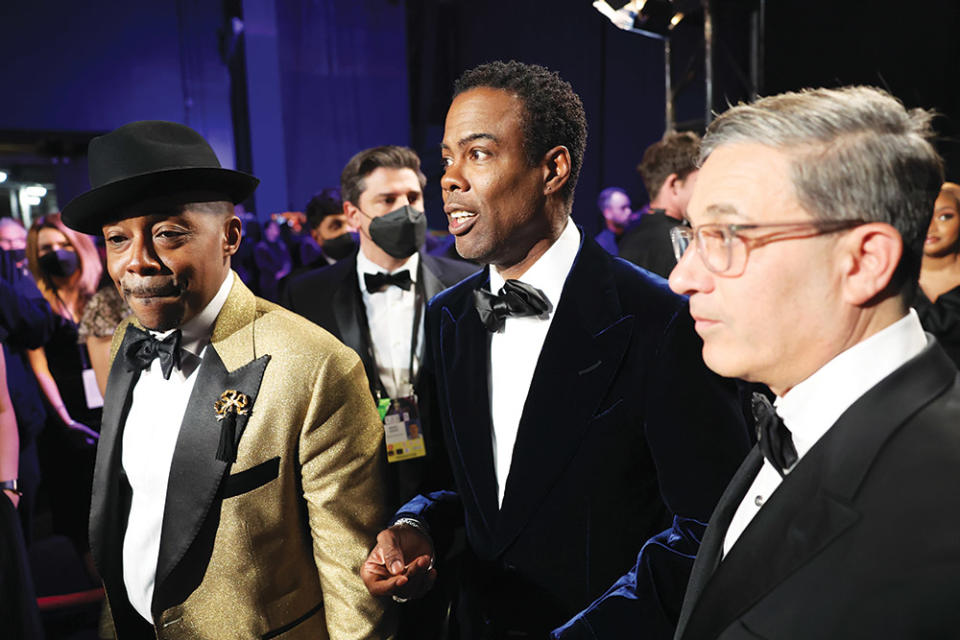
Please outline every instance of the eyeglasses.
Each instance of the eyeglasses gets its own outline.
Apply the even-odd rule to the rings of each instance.
[[[715,274],[734,276],[740,275],[744,270],[750,250],[775,241],[813,237],[850,229],[868,223],[863,220],[812,220],[808,221],[762,224],[707,224],[694,228],[683,226],[677,226],[670,229],[670,236],[675,256],[678,262],[695,239],[697,251],[706,268]],[[743,231],[768,228],[777,230],[767,235],[751,237],[743,235]]]

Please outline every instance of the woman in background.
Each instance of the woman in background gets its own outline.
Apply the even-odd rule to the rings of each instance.
[[[107,380],[111,364],[110,357],[110,348],[115,330],[119,323],[131,314],[131,310],[113,283],[109,281],[93,295],[85,307],[78,328],[78,337],[86,346],[100,393],[105,394]]]
[[[32,350],[29,354],[30,363],[45,395],[54,411],[64,425],[90,437],[97,437],[85,431],[86,426],[99,427],[101,399],[89,396],[84,387],[84,374],[85,370],[90,369],[89,356],[84,346],[79,343],[77,326],[87,303],[96,290],[102,271],[102,267],[91,239],[64,226],[57,213],[38,218],[30,228],[27,238],[27,258],[38,287],[51,307],[62,319],[52,340],[42,349]]]
[[[953,360],[960,367],[960,185],[948,182],[943,185],[935,204],[934,211],[924,245],[924,253],[920,276],[920,288],[915,305],[922,324],[926,330],[934,335]]]
[[[97,286],[102,272],[102,265],[90,238],[65,227],[56,213],[35,220],[28,233],[26,253],[30,268],[41,292],[60,320],[53,336],[43,348],[29,351],[28,358],[42,391],[52,410],[52,415],[39,439],[42,476],[52,513],[54,531],[70,538],[81,555],[89,552],[87,525],[95,454],[94,445],[98,436],[102,402],[85,344],[79,342],[77,323]]]

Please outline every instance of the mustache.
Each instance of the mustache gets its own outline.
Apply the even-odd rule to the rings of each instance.
[[[133,283],[121,282],[121,287],[124,297],[132,296],[135,297],[167,297],[178,296],[182,291],[182,286],[171,280],[157,282],[143,282]]]

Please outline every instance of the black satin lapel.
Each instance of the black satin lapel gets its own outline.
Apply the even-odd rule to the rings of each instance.
[[[755,516],[704,587],[689,619],[685,634],[689,638],[715,637],[766,594],[805,564],[816,554],[859,519],[859,513],[847,503],[823,490],[821,480],[824,451],[812,449]]]
[[[421,254],[421,267],[420,272],[422,276],[425,296],[425,300],[428,301],[446,288],[437,275],[432,272],[427,262],[423,258]]]
[[[575,305],[557,309],[536,366],[518,428],[517,437],[497,525],[496,544],[498,552],[510,544],[520,532],[580,446],[593,416],[600,410],[631,339],[634,323],[633,316],[622,317],[595,335],[581,323]]]
[[[351,270],[350,274],[341,283],[333,297],[333,309],[342,342],[362,355],[366,349],[366,342],[363,337],[357,314],[363,311],[362,302],[355,270]]]
[[[246,416],[239,416],[236,425],[238,448],[242,446],[242,435],[248,419],[257,412],[256,399],[264,372],[271,356],[265,355],[232,372],[227,371],[217,351],[211,346],[205,350],[195,386],[188,403],[178,438],[171,467],[164,513],[154,595],[154,602],[178,602],[177,597],[189,595],[177,593],[164,582],[184,557],[219,498],[218,490],[229,465],[216,457],[221,428],[213,406],[225,390],[232,389],[248,395],[252,411]],[[208,558],[202,558],[203,562],[196,567],[201,573]]]
[[[112,574],[120,568],[120,552],[125,523],[121,521],[120,488],[121,464],[121,442],[123,427],[132,399],[132,389],[140,373],[127,370],[121,355],[130,334],[127,332],[109,373],[101,424],[100,436],[97,448],[89,525],[91,548],[96,564],[106,580],[123,578]]]
[[[723,542],[731,521],[746,492],[750,487],[762,464],[763,458],[758,448],[754,447],[745,459],[726,488],[713,512],[698,551],[688,584],[677,626],[677,638],[682,637],[691,614],[703,590],[713,575],[722,557]]]
[[[948,358],[931,338],[923,351],[868,391],[847,410],[807,454],[757,514],[726,558],[702,587],[700,597],[689,613],[684,606],[680,623],[689,622],[682,638],[714,637],[757,601],[793,573],[858,519],[860,515],[849,505],[865,475],[890,435],[922,406],[942,394],[954,381],[956,370]],[[739,499],[731,499],[734,511],[753,478],[752,474]],[[699,556],[693,570],[696,574],[701,561]],[[691,577],[688,599],[695,586]],[[706,538],[700,550],[702,555],[708,543]],[[759,458],[756,448],[750,457]],[[716,530],[724,535],[727,526]]]
[[[488,530],[492,532],[498,508],[497,488],[491,435],[492,423],[489,402],[489,334],[482,324],[469,296],[464,298],[457,317],[453,309],[446,307],[441,308],[440,336],[441,340],[441,360],[445,375],[442,389],[448,408],[449,438],[456,450],[457,458],[472,492],[472,497]]]

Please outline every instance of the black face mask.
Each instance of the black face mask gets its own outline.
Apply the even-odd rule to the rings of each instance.
[[[405,205],[383,216],[372,219],[369,228],[370,237],[378,246],[391,256],[398,259],[403,259],[412,256],[424,242],[426,233],[427,223],[425,214],[409,205]]]
[[[20,265],[24,263],[26,259],[26,250],[22,248],[20,249],[11,249],[4,252],[9,255],[10,260],[17,265]]]
[[[41,270],[51,277],[68,277],[74,274],[79,268],[79,260],[76,252],[61,249],[45,254],[39,258],[38,263]]]
[[[356,241],[351,233],[347,232],[335,237],[323,241],[322,249],[325,255],[334,260],[340,260],[350,255],[356,249]]]

